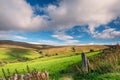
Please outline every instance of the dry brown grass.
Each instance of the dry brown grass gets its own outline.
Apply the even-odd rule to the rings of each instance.
[[[67,54],[74,53],[72,51],[72,47],[74,47],[75,51],[75,53],[88,52],[92,49],[93,51],[94,49],[94,51],[103,49],[108,48],[107,46],[99,45],[88,45],[74,46],[55,46],[43,45],[39,45],[31,44],[23,42],[10,41],[6,40],[0,40],[0,48],[13,48],[26,49],[30,49],[34,50],[38,52],[42,51],[43,54],[54,55],[58,54],[56,55],[61,54]]]
[[[91,67],[92,69],[101,73],[114,72],[120,70],[120,66],[119,68],[120,64],[119,66],[120,56],[120,45],[119,48],[116,48],[116,46],[113,48],[112,48],[105,50],[102,54],[98,55],[95,56],[90,58],[89,61],[90,59]]]
[[[89,52],[92,48],[94,51],[99,50],[100,50],[108,48],[107,46],[97,45],[87,45],[83,46],[68,46],[56,47],[43,50],[42,49],[43,53],[50,54],[57,54],[55,53],[60,54],[67,54],[65,53],[69,54],[67,53],[72,53],[71,48],[74,47],[75,48],[75,52],[78,53],[85,52]]]

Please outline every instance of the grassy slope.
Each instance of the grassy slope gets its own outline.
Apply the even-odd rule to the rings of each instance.
[[[23,60],[23,58],[33,59],[36,58],[40,56],[40,54],[38,54],[38,53],[34,51],[29,49],[15,48],[0,48],[0,61],[3,62],[14,62],[19,60]]]
[[[26,69],[26,65],[29,65],[31,69],[34,69],[35,68],[40,71],[41,70],[44,68],[48,71],[53,75],[54,74],[59,74],[62,70],[66,70],[68,68],[72,65],[80,62],[81,60],[81,55],[67,56],[69,55],[65,56],[59,55],[59,59],[58,57],[48,57],[46,60],[45,58],[33,60],[33,61],[24,62],[14,63],[8,64],[2,67],[0,67],[0,69],[5,68],[3,69],[8,69],[9,68],[11,72],[14,72],[14,69],[19,69],[17,70],[21,73],[23,73],[23,71],[21,70]],[[98,52],[93,52],[86,55],[88,56],[92,56],[100,53],[100,51],[96,51]],[[0,76],[2,76],[2,72],[0,72]]]
[[[20,43],[20,45],[23,45],[23,46],[16,46],[16,45],[12,45],[12,43],[10,44],[10,42],[9,43],[10,45],[8,45],[4,43],[4,46],[3,43],[0,44],[0,62],[17,62],[17,61],[22,61],[22,60],[25,61],[30,59],[34,59],[34,58],[40,57],[41,55],[50,55],[51,57],[52,55],[56,55],[57,52],[57,55],[61,54],[60,55],[66,54],[65,55],[67,54],[70,55],[73,54],[73,52],[71,52],[71,49],[73,46],[57,46],[57,47],[45,48],[45,49],[43,49],[41,48],[41,49],[38,49],[36,50],[36,49],[28,48],[28,47],[23,47],[24,45],[23,44],[25,43]],[[76,52],[75,52],[77,54],[80,53],[84,51],[84,52],[89,52],[90,51],[90,49],[93,49],[93,50],[101,50],[101,49],[104,49],[107,48],[107,46],[98,46],[98,45],[92,45],[90,46],[90,45],[86,45],[86,46],[74,46]],[[39,51],[41,51],[41,49],[42,49],[42,52],[43,54],[40,55],[39,53]],[[13,43],[16,44],[17,43],[17,45],[19,44],[16,42]],[[29,45],[31,45],[30,43]],[[34,45],[34,46],[36,46]],[[27,44],[28,44],[28,43]],[[32,46],[33,46],[33,45]],[[47,47],[47,46],[46,46]],[[25,60],[24,60],[25,59]]]

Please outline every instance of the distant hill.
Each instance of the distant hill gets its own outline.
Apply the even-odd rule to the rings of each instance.
[[[20,42],[8,40],[0,40],[0,47],[9,48],[27,48],[38,49],[42,49],[51,47],[53,46],[45,45],[32,44],[24,42]]]
[[[32,44],[24,42],[20,42],[8,40],[0,40],[0,65],[6,62],[12,62],[25,61],[33,59],[38,58],[42,55],[38,53],[40,52],[37,52],[37,50],[46,49],[51,47],[53,46],[46,45],[42,45]]]
[[[38,53],[41,49],[44,53],[49,54],[56,54],[56,53],[60,54],[71,53],[72,50],[70,49],[74,48],[76,53],[77,51],[78,53],[81,52],[89,52],[91,49],[95,51],[96,50],[100,50],[108,48],[108,46],[104,45],[83,45],[69,46],[59,46],[45,45],[32,44],[24,42],[20,42],[8,40],[0,40],[0,48],[17,48],[28,49],[37,50]]]
[[[78,46],[56,46],[46,45],[42,45],[32,44],[24,42],[20,42],[7,40],[0,40],[0,62],[3,62],[1,63],[0,64],[1,64],[6,61],[9,62],[24,61],[25,61],[29,60],[34,59],[45,56],[61,55],[68,54],[68,55],[71,54],[80,54],[82,52],[89,52],[90,50],[97,51],[95,50],[100,50],[108,48],[108,46],[100,45],[86,45],[82,46],[84,45],[80,46],[82,45]],[[74,47],[74,52],[73,50]]]
[[[43,53],[49,54],[53,55],[52,54],[54,55],[55,54],[63,54],[76,53],[88,52],[92,51],[101,50],[108,48],[110,46],[100,45],[78,45],[80,46],[76,45],[78,46],[61,46],[53,47],[46,49],[42,50]],[[73,50],[74,47],[74,52]]]

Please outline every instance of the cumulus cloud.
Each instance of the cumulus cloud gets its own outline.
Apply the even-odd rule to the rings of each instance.
[[[89,31],[90,33],[94,35],[94,38],[97,35],[105,34],[106,35],[108,34],[114,38],[116,38],[112,36],[116,36],[118,37],[119,32],[114,30],[110,31],[112,32],[107,32],[106,30],[101,33],[99,33],[95,35],[93,34],[95,34],[95,29],[101,25],[105,25],[120,16],[120,4],[119,6],[120,0],[68,0],[61,0],[60,3],[57,4],[60,6],[52,5],[53,4],[46,6],[48,7],[40,7],[39,9],[46,12],[47,14],[42,15],[34,14],[35,10],[34,12],[35,9],[32,8],[31,5],[26,2],[26,0],[0,0],[0,30],[3,31],[10,30],[17,31],[15,30],[22,31],[29,31],[42,30],[46,30],[50,29],[55,30],[63,30],[72,28],[77,25],[85,26],[88,25]],[[70,42],[78,42],[77,40],[73,40],[75,39],[71,36],[64,34],[55,34],[51,36],[53,37],[62,40]],[[106,38],[109,38],[110,40],[109,36]]]
[[[23,30],[35,30],[52,29],[67,29],[71,28],[76,25],[89,25],[89,29],[92,34],[97,26],[98,27],[99,25],[103,25],[120,16],[120,7],[119,5],[120,1],[118,0],[68,0],[63,0],[59,3],[59,6],[54,5],[50,5],[46,8],[39,8],[42,10],[44,9],[47,14],[49,15],[35,15],[34,13],[34,9],[25,1],[27,0],[0,0],[0,30],[16,30],[14,29]],[[50,21],[47,19],[51,19]]]
[[[118,31],[114,28],[110,28],[103,30],[101,33],[97,32],[93,35],[94,38],[101,39],[111,39],[120,38],[120,31]]]
[[[64,0],[58,5],[60,6],[50,5],[48,6],[47,11],[52,21],[51,22],[52,25],[54,26],[54,25],[58,27],[59,29],[63,29],[70,28],[76,25],[89,25],[89,27],[90,33],[94,33],[95,28],[101,26],[99,25],[104,25],[108,23],[114,19],[116,19],[119,15],[120,17],[120,7],[118,3],[120,3],[120,1],[118,0],[68,0],[70,1],[66,0]]]
[[[24,31],[24,30],[27,31],[32,31],[40,29],[44,29],[46,24],[46,16],[35,15],[33,10],[31,6],[25,1],[27,0],[0,0],[0,30],[5,30],[3,31],[8,30],[17,30],[21,31],[19,30]],[[44,24],[44,28],[43,26]]]

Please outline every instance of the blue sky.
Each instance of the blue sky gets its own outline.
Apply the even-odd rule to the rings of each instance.
[[[99,1],[93,0],[42,0],[19,0],[21,1],[15,0],[9,0],[11,1],[5,0],[1,0],[0,3],[0,40],[10,40],[26,42],[37,44],[59,45],[74,45],[95,44],[115,44],[120,42],[120,5],[118,4],[120,1],[114,0],[109,1],[109,0],[104,1],[104,0]]]

